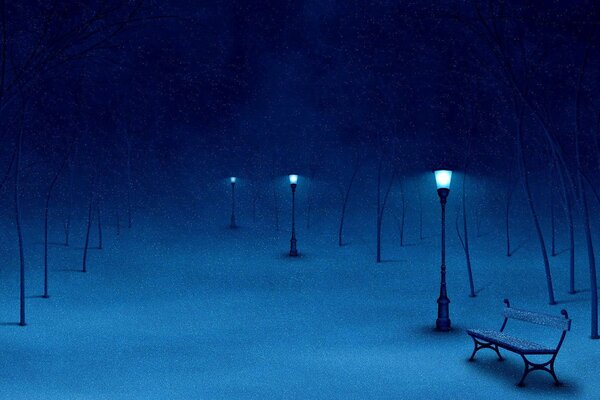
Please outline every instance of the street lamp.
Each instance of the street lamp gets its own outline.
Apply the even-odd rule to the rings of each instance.
[[[298,175],[290,174],[289,178],[292,194],[292,231],[290,243],[290,251],[289,255],[292,257],[298,257],[296,234],[295,236],[295,193],[297,185],[298,179]]]
[[[231,217],[230,228],[233,229],[237,228],[235,217],[235,186],[237,178],[235,177],[230,177],[230,181],[232,190],[232,204]]]
[[[451,328],[451,321],[449,317],[449,305],[450,301],[447,296],[446,279],[445,250],[445,209],[447,198],[449,193],[452,174],[452,171],[448,170],[436,170],[434,172],[437,188],[437,192],[440,199],[441,209],[441,277],[440,294],[437,301],[438,305],[438,316],[436,322],[436,329],[440,331],[449,331]]]

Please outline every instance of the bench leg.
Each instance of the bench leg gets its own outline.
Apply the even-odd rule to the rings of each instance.
[[[550,373],[553,379],[556,386],[558,386],[561,384],[556,375],[554,369],[554,364],[556,357],[555,353],[550,360],[544,363],[534,363],[529,360],[523,355],[520,356],[523,358],[525,364],[524,371],[523,375],[517,386],[521,387],[525,385],[524,384],[525,379],[529,373],[535,370],[542,370]]]
[[[550,363],[550,367],[549,371],[553,378],[556,386],[560,386],[561,384],[556,375],[554,369],[554,365],[555,357],[553,357]]]
[[[475,354],[480,350],[484,348],[488,348],[494,350],[497,355],[499,359],[499,361],[503,361],[504,360],[499,351],[499,349],[497,345],[492,343],[482,342],[478,340],[474,337],[472,337],[472,338],[474,342],[474,349],[469,360],[470,361],[474,361],[475,357]]]
[[[524,361],[524,372],[521,378],[521,379],[517,385],[517,386],[521,387],[525,385],[524,384],[525,379],[529,373],[532,369],[529,368],[529,362],[526,357],[522,355],[522,357]]]

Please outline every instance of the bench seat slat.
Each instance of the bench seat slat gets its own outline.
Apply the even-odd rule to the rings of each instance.
[[[570,320],[563,317],[517,309],[510,307],[506,307],[503,313],[506,318],[519,320],[532,323],[564,330],[570,330]]]
[[[514,337],[495,330],[477,329],[471,329],[466,332],[471,336],[495,344],[508,350],[522,354],[552,354],[556,352],[556,349],[552,348],[533,342]]]

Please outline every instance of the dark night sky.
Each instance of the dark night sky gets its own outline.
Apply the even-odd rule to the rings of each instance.
[[[544,168],[549,150],[543,132],[550,130],[564,149],[568,163],[574,163],[575,108],[579,94],[581,139],[585,163],[595,164],[598,113],[597,86],[599,53],[595,44],[599,9],[594,2],[552,1],[541,5],[524,1],[495,2],[351,1],[204,2],[194,1],[108,1],[118,7],[104,20],[92,23],[92,29],[105,30],[133,9],[137,20],[82,57],[68,57],[25,78],[27,99],[25,149],[30,162],[46,166],[36,173],[45,179],[75,136],[82,170],[103,170],[107,180],[121,176],[126,137],[133,142],[135,166],[144,181],[162,174],[171,177],[205,169],[212,174],[283,175],[292,169],[307,174],[314,163],[323,171],[339,170],[350,163],[357,151],[372,160],[384,155],[408,175],[443,163],[461,169],[470,147],[470,166],[481,173],[501,177],[514,156],[517,124],[516,97],[524,108],[525,150],[533,168]],[[37,40],[46,28],[50,39],[43,39],[40,54],[52,53],[102,2],[79,3],[30,1],[6,4],[7,38],[7,81],[11,82],[36,48]],[[11,138],[19,120],[20,96],[3,97],[4,134]],[[88,45],[84,38],[67,49],[73,55]],[[576,90],[586,54],[589,55],[580,91]],[[9,159],[13,146],[5,146],[3,156]]]

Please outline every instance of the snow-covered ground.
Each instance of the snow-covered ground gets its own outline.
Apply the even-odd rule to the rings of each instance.
[[[464,259],[452,225],[448,228],[448,277],[453,330],[447,334],[434,331],[439,280],[439,237],[436,224],[427,223],[427,238],[420,241],[415,231],[415,215],[410,215],[406,247],[398,247],[396,223],[388,223],[383,252],[385,263],[374,263],[374,210],[368,209],[362,219],[351,213],[348,220],[347,247],[337,248],[337,211],[318,211],[313,226],[308,231],[303,220],[299,223],[298,244],[302,257],[293,260],[286,256],[288,245],[287,219],[282,219],[282,232],[274,232],[272,221],[264,220],[254,228],[247,215],[240,219],[241,229],[226,230],[227,214],[223,212],[223,223],[198,219],[187,225],[157,221],[159,217],[138,218],[134,229],[116,238],[113,227],[106,227],[104,251],[92,250],[88,274],[76,272],[81,262],[80,237],[71,248],[51,247],[50,300],[36,298],[41,292],[41,245],[28,230],[28,327],[14,326],[19,316],[15,250],[3,250],[12,263],[3,262],[0,307],[0,398],[13,399],[477,399],[600,398],[600,341],[589,340],[589,291],[567,295],[567,253],[552,259],[558,306],[548,306],[543,271],[536,240],[528,227],[515,235],[515,246],[525,240],[512,258],[504,257],[501,222],[488,221],[483,226],[480,238],[472,235],[473,268],[479,297],[469,299]],[[505,351],[506,361],[498,363],[493,352],[482,349],[475,363],[467,362],[473,346],[464,329],[471,327],[499,328],[504,297],[515,306],[558,314],[564,306],[574,320],[555,368],[564,386],[554,387],[549,375],[536,371],[529,376],[526,388],[516,388],[523,366],[520,357]],[[578,288],[588,287],[585,258],[578,259]],[[521,335],[537,333],[536,329],[509,323],[508,331]],[[542,340],[557,341],[561,332],[545,329]]]

